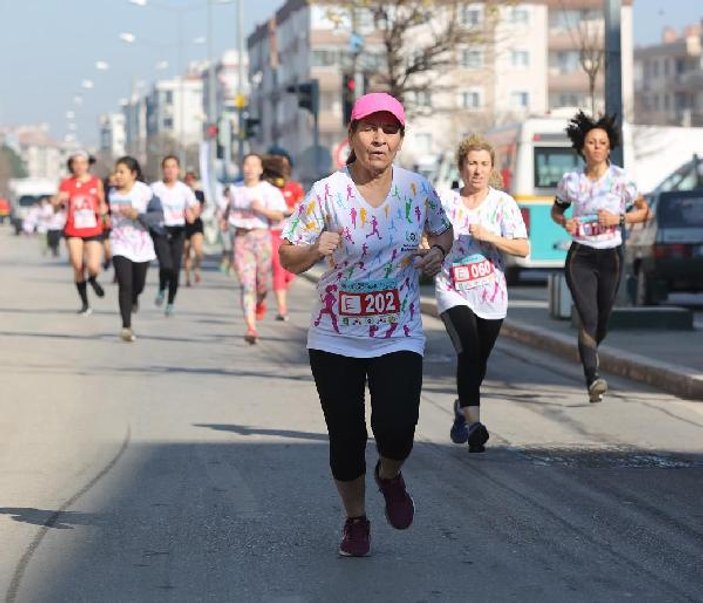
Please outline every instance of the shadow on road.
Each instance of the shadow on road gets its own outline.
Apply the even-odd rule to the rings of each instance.
[[[327,442],[328,438],[327,434],[287,430],[273,429],[257,428],[240,425],[228,424],[192,424],[197,427],[209,428],[218,431],[223,431],[232,432],[242,436],[259,435],[273,436],[303,440]]]
[[[0,515],[8,515],[14,521],[18,522],[43,526],[54,529],[73,529],[73,525],[91,525],[96,523],[96,514],[67,511],[60,512],[53,510],[30,508],[19,508],[5,507],[0,509]]]

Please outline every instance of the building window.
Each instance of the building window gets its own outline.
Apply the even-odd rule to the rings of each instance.
[[[173,118],[169,117],[165,117],[167,118],[164,118],[162,123],[163,125],[163,129],[164,129],[168,130],[173,129]]]
[[[561,93],[556,96],[556,101],[555,105],[558,107],[577,107],[581,105],[579,96],[575,93],[568,93]]]
[[[468,26],[476,26],[480,24],[481,20],[481,8],[474,6],[463,6],[461,13],[461,21],[463,25]]]
[[[657,60],[653,60],[652,63],[652,77],[658,77],[659,73],[659,64]]]
[[[339,64],[339,51],[335,50],[312,50],[311,63],[313,67],[327,67],[334,66]]]
[[[475,50],[463,49],[461,53],[461,67],[468,69],[480,69],[483,65],[483,53],[479,50]]]
[[[467,109],[479,109],[481,106],[481,95],[479,91],[475,90],[468,90],[462,92],[460,96],[460,103],[462,108]]]
[[[666,111],[670,110],[671,106],[670,97],[668,94],[664,94],[664,108]]]
[[[529,93],[520,91],[516,91],[511,93],[510,98],[510,103],[512,108],[519,109],[527,109],[529,104]]]
[[[431,92],[427,90],[423,90],[414,92],[411,96],[411,101],[415,106],[420,107],[431,107],[432,103]]]
[[[163,93],[163,95],[164,103],[168,105],[173,104],[173,91],[169,90],[168,90]]]
[[[525,68],[529,67],[529,52],[525,50],[511,50],[511,66],[518,68]]]
[[[506,17],[506,21],[513,24],[529,24],[529,12],[526,8],[518,7],[513,7],[508,9]]]
[[[420,133],[415,136],[415,143],[412,147],[420,154],[432,154],[432,143],[433,141],[432,134],[428,133]]]
[[[557,52],[552,63],[556,68],[560,74],[564,74],[571,73],[578,70],[580,66],[579,52],[574,50],[562,51]]]

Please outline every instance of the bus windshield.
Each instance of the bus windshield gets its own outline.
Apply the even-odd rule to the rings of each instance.
[[[556,188],[562,176],[567,172],[572,171],[581,167],[582,161],[578,155],[571,148],[565,147],[534,147],[534,187],[542,189],[545,188]]]

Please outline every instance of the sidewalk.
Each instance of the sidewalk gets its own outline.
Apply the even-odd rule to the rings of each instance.
[[[602,371],[644,383],[684,398],[703,400],[703,334],[699,328],[693,331],[637,330],[630,329],[609,332],[606,342],[599,349],[600,366]],[[546,301],[534,299],[520,299],[511,293],[508,315],[503,324],[501,335],[517,341],[527,346],[551,353],[578,364],[577,333],[570,320],[553,320],[549,315]],[[437,318],[433,287],[425,285],[421,289],[421,308],[423,313]],[[324,270],[319,266],[315,266],[303,276],[314,282],[318,280]]]

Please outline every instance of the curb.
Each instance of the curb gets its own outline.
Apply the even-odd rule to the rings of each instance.
[[[676,366],[605,345],[598,349],[600,368],[605,372],[649,385],[680,397],[703,401],[703,374]],[[505,319],[500,334],[523,344],[552,354],[575,363],[580,363],[576,338],[557,333],[509,319]],[[438,318],[438,314],[434,297],[421,297],[421,313]],[[300,275],[312,283],[316,283],[323,272],[315,268]]]
[[[605,345],[599,349],[599,364],[603,371],[635,381],[647,384],[675,395],[694,400],[703,400],[703,374],[676,366]],[[528,346],[539,349],[576,363],[580,363],[576,337],[568,337],[560,333],[552,333],[542,328],[529,325],[505,318],[501,331],[501,334]],[[438,316],[435,299],[426,297],[421,299],[421,312],[435,317]]]

